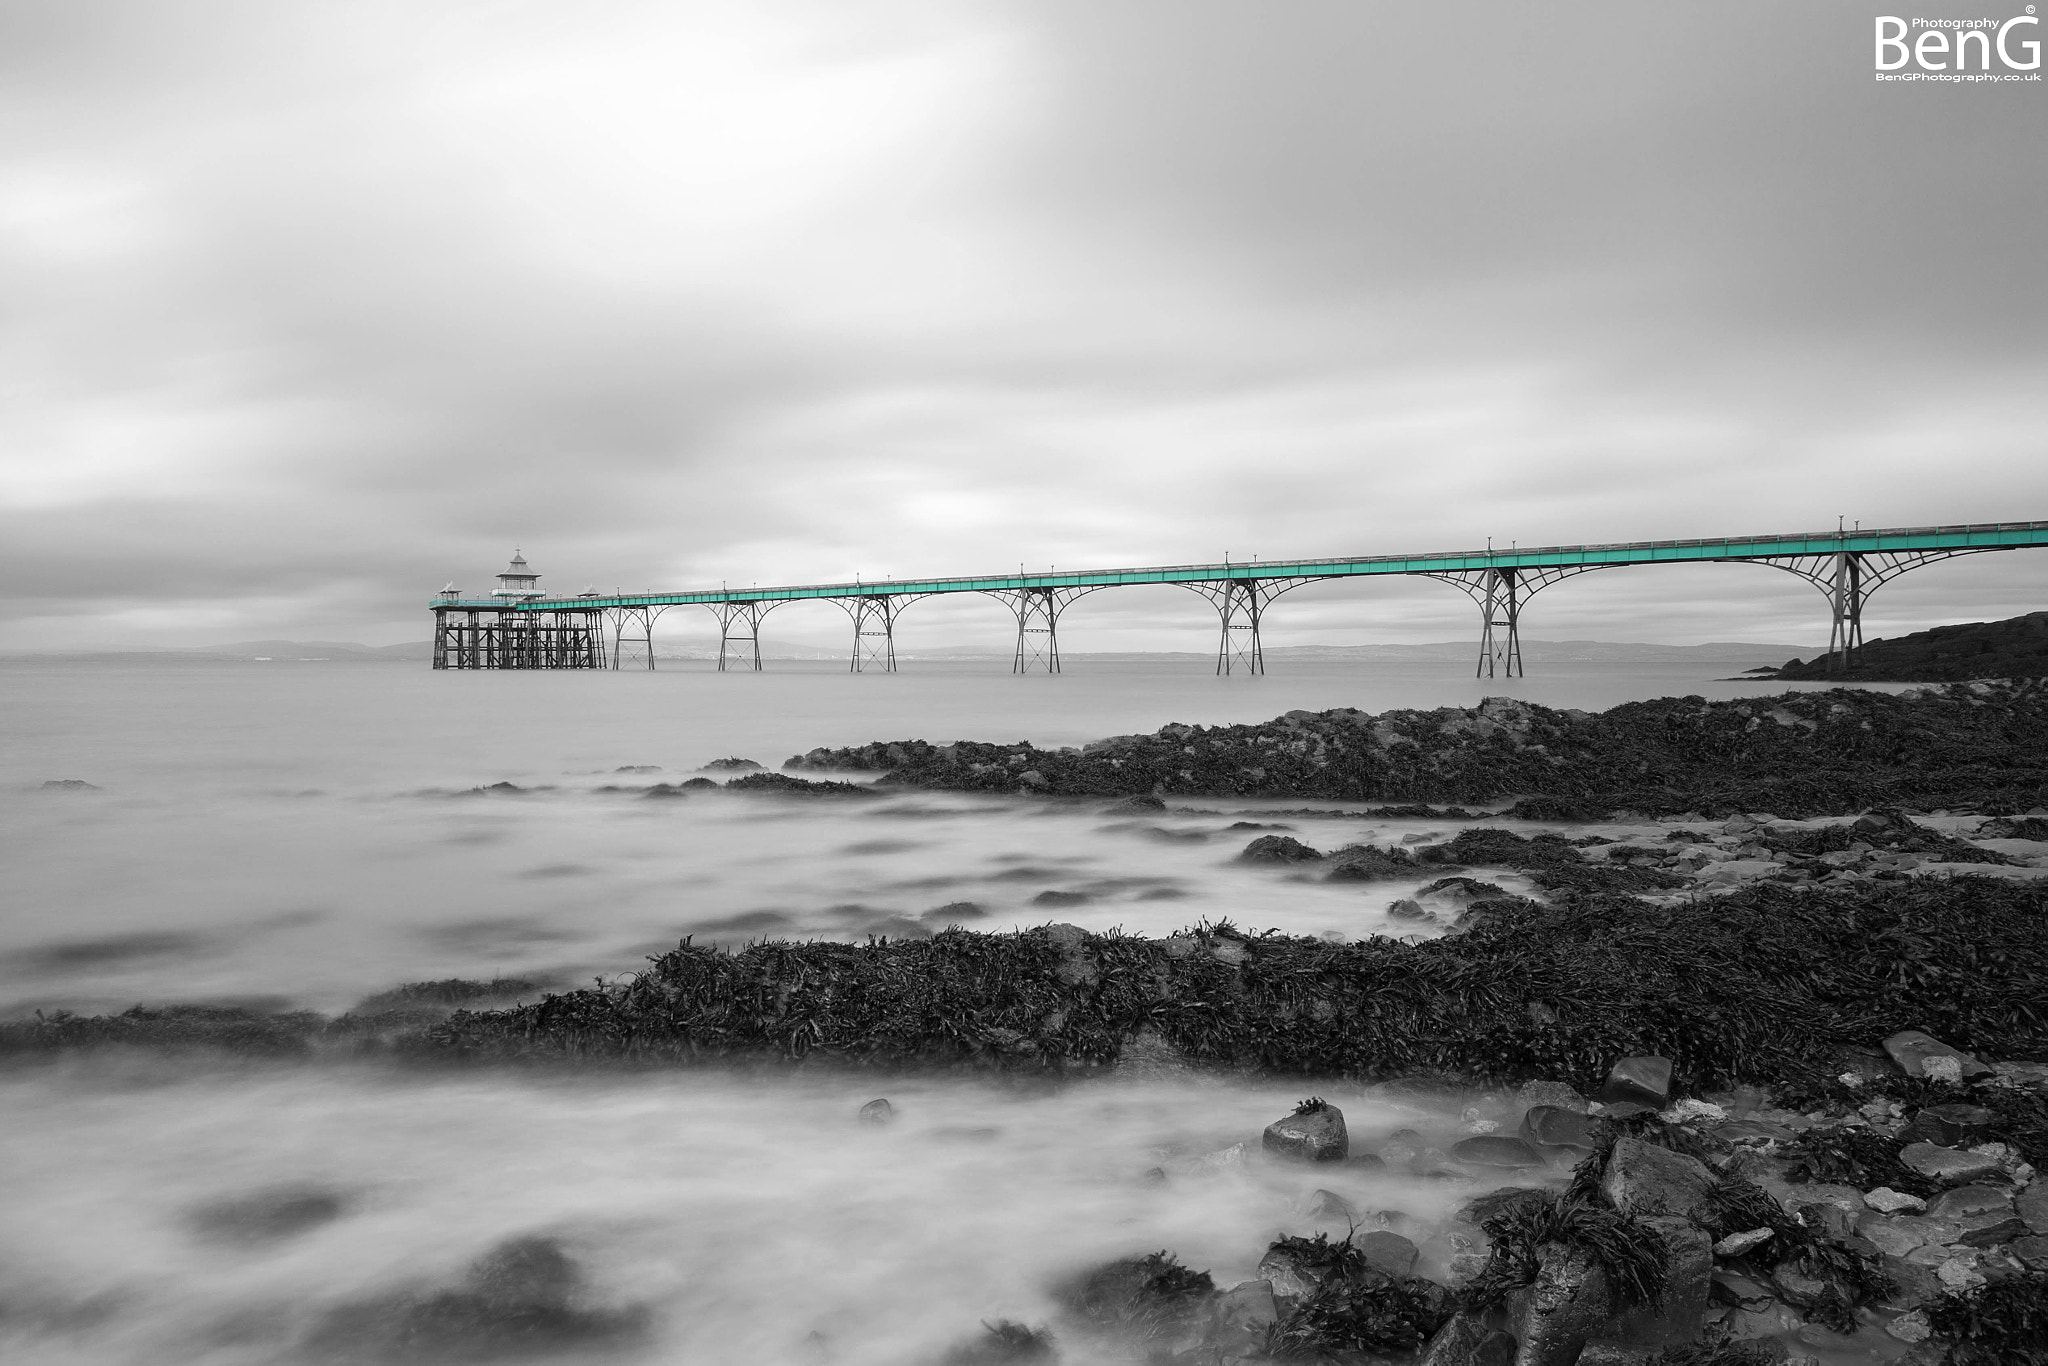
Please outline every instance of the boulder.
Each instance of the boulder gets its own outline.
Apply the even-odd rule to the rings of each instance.
[[[1540,1080],[1527,1083],[1516,1090],[1516,1098],[1527,1107],[1551,1106],[1583,1114],[1587,1112],[1590,1102],[1570,1085],[1554,1081]]]
[[[1993,1156],[1944,1147],[1924,1142],[1915,1142],[1904,1147],[1898,1156],[1901,1164],[1919,1174],[1944,1186],[1959,1186],[2002,1174],[2001,1164]]]
[[[1905,1142],[1922,1141],[1945,1147],[1964,1147],[1981,1140],[1996,1120],[1995,1114],[1985,1107],[1962,1103],[1952,1103],[1921,1108],[1898,1137]]]
[[[1655,1303],[1630,1309],[1615,1325],[1600,1332],[1601,1340],[1624,1346],[1665,1349],[1696,1343],[1702,1331],[1713,1273],[1713,1244],[1711,1236],[1684,1217],[1668,1216],[1643,1220],[1665,1245],[1667,1256],[1665,1289]]]
[[[1885,1052],[1906,1075],[1913,1077],[1928,1077],[1927,1062],[1934,1058],[1949,1058],[1954,1060],[1963,1078],[1992,1075],[1992,1070],[1971,1055],[1959,1051],[1921,1031],[1905,1030],[1886,1038],[1882,1045]]]
[[[1265,835],[1253,839],[1237,857],[1243,862],[1278,863],[1292,863],[1319,861],[1324,857],[1319,851],[1287,835]]]
[[[1262,1147],[1283,1157],[1314,1162],[1343,1162],[1348,1154],[1348,1136],[1342,1112],[1318,1097],[1302,1103],[1293,1114],[1274,1122],[1262,1132]]]
[[[1510,1297],[1512,1324],[1510,1331],[1517,1342],[1516,1366],[1574,1366],[1589,1339],[1614,1316],[1614,1298],[1605,1273],[1586,1251],[1552,1243],[1538,1247],[1539,1268],[1534,1283]]]
[[[2010,1251],[2027,1269],[2039,1272],[2048,1272],[2048,1236],[2028,1236],[2015,1239],[2010,1246]]]
[[[1393,900],[1387,905],[1386,912],[1392,919],[1421,920],[1430,918],[1429,912],[1417,901],[1407,898]]]
[[[896,1118],[894,1109],[890,1101],[885,1098],[878,1098],[865,1103],[859,1110],[858,1117],[861,1122],[873,1125],[885,1125],[890,1123]]]
[[[1263,1279],[1243,1282],[1218,1295],[1211,1305],[1211,1326],[1209,1344],[1229,1354],[1234,1348],[1247,1354],[1263,1347],[1270,1329],[1279,1322],[1280,1313],[1272,1283]]]
[[[1416,873],[1414,859],[1404,850],[1386,850],[1366,845],[1345,848],[1329,856],[1332,866],[1326,880],[1341,882],[1368,882],[1410,877]]]
[[[1414,1366],[1511,1366],[1515,1359],[1517,1342],[1510,1334],[1488,1328],[1482,1316],[1461,1310],[1445,1323],[1428,1342]]]
[[[1602,1184],[1603,1193],[1618,1211],[1640,1217],[1679,1216],[1703,1224],[1713,1222],[1716,1178],[1699,1160],[1630,1138],[1618,1139],[1610,1154]]]
[[[1483,1135],[1465,1139],[1454,1145],[1451,1153],[1457,1160],[1476,1165],[1515,1169],[1547,1166],[1546,1158],[1533,1146],[1519,1137]]]
[[[2048,1235],[2048,1180],[2037,1180],[2016,1197],[2015,1210],[2023,1220],[2030,1232],[2036,1235]]]
[[[1673,1065],[1667,1058],[1646,1055],[1623,1058],[1613,1066],[1597,1097],[1604,1102],[1628,1102],[1646,1105],[1652,1109],[1661,1109],[1669,1102],[1672,1085]]]
[[[1369,1267],[1389,1277],[1400,1279],[1412,1276],[1419,1253],[1417,1246],[1407,1238],[1389,1231],[1380,1230],[1367,1233],[1355,1241]]]
[[[1610,1125],[1567,1107],[1548,1103],[1532,1105],[1523,1117],[1518,1131],[1521,1138],[1531,1144],[1550,1147],[1569,1147],[1589,1151],[1598,1148],[1611,1129]]]
[[[1328,1268],[1314,1265],[1284,1243],[1277,1243],[1270,1247],[1256,1267],[1256,1274],[1267,1284],[1274,1295],[1297,1301],[1310,1297],[1329,1274]]]

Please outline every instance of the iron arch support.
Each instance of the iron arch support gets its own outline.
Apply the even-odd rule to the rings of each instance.
[[[1828,655],[1831,670],[1849,668],[1863,643],[1862,615],[1865,605],[1878,588],[1914,568],[1965,555],[1986,553],[2007,548],[1994,546],[1947,549],[1832,553],[1780,558],[1760,558],[1744,562],[1763,564],[1790,573],[1812,584],[1828,602],[1831,628]]]
[[[1216,674],[1226,677],[1239,668],[1255,677],[1265,673],[1261,636],[1261,625],[1266,605],[1283,593],[1307,583],[1318,581],[1321,576],[1281,579],[1245,577],[1218,580],[1180,581],[1175,585],[1204,596],[1217,610],[1221,619]]]
[[[1013,660],[1013,673],[1023,674],[1038,669],[1054,674],[1061,672],[1057,636],[1057,618],[1068,606],[1079,598],[1111,585],[1080,585],[981,590],[1008,605],[1018,621],[1018,634]]]
[[[653,622],[669,609],[668,605],[644,605],[606,609],[605,616],[610,620],[612,637],[609,668],[616,671],[623,667],[624,646],[628,641],[639,640],[644,651],[645,668],[650,671],[656,668],[652,639]]]
[[[884,672],[895,673],[897,666],[893,643],[893,628],[896,616],[906,607],[933,594],[929,593],[882,593],[830,599],[848,613],[853,625],[854,637],[849,672],[864,672],[871,665],[879,665]]]
[[[1475,678],[1525,676],[1519,637],[1519,617],[1522,607],[1540,591],[1563,580],[1600,569],[1619,566],[1590,564],[1580,565],[1512,566],[1425,573],[1420,575],[1452,584],[1472,598],[1482,611],[1482,631]]]
[[[760,650],[760,624],[767,614],[784,601],[780,599],[729,600],[704,604],[719,622],[720,638],[717,671],[723,672],[743,666],[757,672],[763,668]]]

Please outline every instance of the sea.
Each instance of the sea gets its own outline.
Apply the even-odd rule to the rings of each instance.
[[[1454,660],[1292,660],[1262,677],[1221,677],[1194,659],[1070,660],[1064,674],[1013,676],[1002,661],[913,661],[892,675],[806,660],[723,674],[698,661],[616,672],[436,672],[413,660],[180,655],[20,656],[0,659],[0,1020],[188,1002],[338,1013],[405,982],[518,979],[525,999],[631,974],[684,938],[735,948],[763,938],[859,940],[1059,923],[1156,936],[1206,922],[1343,939],[1434,932],[1386,915],[1406,884],[1330,885],[1234,861],[1253,824],[1287,825],[1315,847],[1444,837],[1449,824],[1334,815],[1328,802],[1187,801],[1135,816],[1092,802],[904,791],[853,801],[710,793],[649,797],[723,759],[779,766],[809,748],[908,738],[1073,745],[1169,723],[1253,723],[1298,709],[1471,706],[1489,694],[1593,710],[1652,696],[1775,694],[1792,685],[1736,680],[1752,652],[1721,658],[1553,661],[1529,679],[1475,680]],[[0,1064],[0,1361],[150,1366],[401,1360],[933,1364],[1002,1323],[1055,1324],[1062,1282],[1102,1259],[1168,1250],[1224,1287],[1248,1279],[1274,1236],[1315,1231],[1318,1190],[1334,1190],[1365,1223],[1408,1231],[1433,1275],[1455,1254],[1444,1220],[1476,1192],[1529,1177],[1425,1179],[1400,1166],[1311,1170],[1266,1159],[1258,1134],[1302,1098],[1290,1082],[1133,1067],[1061,1085],[835,1072],[488,1068],[436,1072],[341,1056],[294,1062],[120,1052]],[[1355,1144],[1440,1144],[1512,1119],[1510,1098],[1333,1087]],[[478,1269],[540,1246],[558,1273],[556,1317],[439,1338],[406,1315],[478,1316]],[[1062,1361],[1118,1361],[1114,1347],[1067,1332]],[[894,1123],[862,1123],[862,1105],[888,1098]]]

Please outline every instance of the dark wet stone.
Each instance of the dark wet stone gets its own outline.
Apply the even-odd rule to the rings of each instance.
[[[858,1117],[862,1122],[873,1125],[885,1125],[893,1122],[896,1117],[896,1112],[890,1101],[885,1098],[878,1098],[865,1103],[859,1110]]]
[[[1295,1113],[1267,1126],[1262,1135],[1262,1147],[1279,1155],[1315,1162],[1343,1162],[1348,1154],[1348,1135],[1341,1110],[1324,1102],[1310,1101]]]
[[[1250,841],[1238,857],[1240,861],[1253,862],[1289,863],[1319,861],[1323,856],[1319,851],[1287,835],[1264,835]]]
[[[1601,1331],[1602,1339],[1630,1347],[1670,1349],[1697,1342],[1702,1330],[1714,1268],[1711,1236],[1685,1217],[1669,1216],[1643,1220],[1664,1244],[1667,1255],[1664,1290],[1655,1303],[1629,1311],[1614,1325]]]
[[[1420,903],[1412,899],[1403,898],[1390,902],[1385,910],[1392,919],[1421,920],[1430,918],[1429,913]]]
[[[1660,1109],[1668,1103],[1671,1094],[1673,1067],[1668,1059],[1651,1055],[1624,1057],[1613,1066],[1597,1098],[1608,1103],[1632,1102]]]
[[[194,1209],[189,1220],[195,1234],[212,1242],[272,1242],[300,1234],[342,1217],[348,1206],[347,1198],[333,1191],[313,1186],[284,1186],[216,1202]]]
[[[1411,1240],[1399,1234],[1379,1229],[1356,1238],[1355,1244],[1363,1255],[1368,1266],[1390,1277],[1403,1278],[1411,1275],[1420,1252]]]
[[[956,901],[923,913],[918,919],[927,923],[940,926],[966,923],[987,918],[989,912],[976,903],[969,901]]]
[[[53,779],[44,781],[41,785],[41,791],[97,791],[102,790],[96,785],[81,779]]]
[[[1381,881],[1412,876],[1415,871],[1415,860],[1405,849],[1393,850],[1381,849],[1374,846],[1350,846],[1327,857],[1332,866],[1326,880],[1336,882],[1360,882]]]
[[[1461,1309],[1434,1334],[1414,1366],[1511,1366],[1517,1345],[1511,1334],[1488,1327],[1480,1315]]]
[[[1155,795],[1141,794],[1128,797],[1107,807],[1106,814],[1132,814],[1157,812],[1166,810],[1166,801]]]
[[[1712,1221],[1714,1213],[1713,1192],[1718,1182],[1710,1170],[1698,1160],[1633,1138],[1618,1139],[1609,1157],[1602,1188],[1615,1209],[1642,1217],[1676,1215],[1704,1224]]]
[[[1575,1366],[1588,1340],[1613,1316],[1616,1304],[1606,1275],[1586,1251],[1552,1243],[1539,1248],[1540,1264],[1534,1284],[1514,1297],[1515,1315],[1511,1331],[1518,1343],[1517,1366]]]
[[[2015,1209],[2033,1234],[2048,1236],[2048,1179],[2037,1176],[2036,1180],[2016,1197]]]
[[[1926,1107],[1916,1111],[1899,1137],[1904,1142],[1922,1141],[1946,1147],[1964,1147],[1982,1140],[1996,1119],[1995,1113],[1985,1107],[1963,1103],[1953,1103]]]
[[[1898,1160],[1907,1168],[1944,1186],[1960,1186],[2000,1174],[2002,1169],[1996,1159],[1985,1155],[1919,1142],[1904,1146]]]
[[[2015,1211],[2016,1202],[2013,1191],[1999,1187],[1980,1185],[1968,1185],[1946,1191],[1927,1203],[1925,1214],[1931,1218],[1958,1220],[1988,1213],[2010,1214]]]
[[[1358,1222],[1358,1215],[1355,1207],[1345,1197],[1326,1189],[1318,1189],[1310,1195],[1304,1215],[1311,1220],[1354,1224]]]
[[[1461,1161],[1479,1165],[1506,1168],[1525,1168],[1546,1166],[1546,1160],[1536,1148],[1519,1137],[1485,1135],[1464,1139],[1453,1146],[1452,1155]]]
[[[1563,1146],[1589,1150],[1598,1148],[1611,1130],[1611,1126],[1575,1110],[1552,1104],[1532,1105],[1523,1117],[1518,1131],[1521,1138],[1530,1143],[1543,1146]]]
[[[1919,1030],[1905,1030],[1886,1038],[1882,1045],[1885,1052],[1907,1076],[1922,1077],[1927,1076],[1926,1064],[1930,1058],[1949,1058],[1956,1060],[1964,1079],[1992,1074],[1992,1070],[1971,1055],[1960,1051]]]
[[[643,1337],[649,1316],[641,1309],[607,1310],[585,1306],[582,1272],[553,1239],[529,1236],[501,1244],[472,1266],[461,1288],[426,1295],[400,1294],[344,1304],[326,1313],[307,1343],[313,1358],[426,1364],[496,1360],[512,1355],[545,1356],[626,1346]]]

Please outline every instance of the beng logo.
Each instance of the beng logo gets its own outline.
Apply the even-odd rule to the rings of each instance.
[[[2031,12],[2002,21],[1987,19],[1912,19],[1910,26],[1905,18],[1879,15],[1875,20],[1875,69],[1880,72],[1898,71],[1911,63],[1920,71],[1946,72],[1953,57],[1955,73],[1969,71],[1973,51],[1978,72],[1990,72],[1993,52],[2005,68],[2015,71],[2033,71],[2041,68],[2040,40],[2012,41],[2014,28],[2039,24]],[[1909,45],[1908,36],[1910,30],[1919,30]]]

